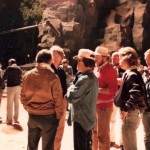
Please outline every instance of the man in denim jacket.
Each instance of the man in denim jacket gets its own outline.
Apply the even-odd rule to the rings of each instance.
[[[78,61],[77,67],[79,71],[83,73],[82,74],[78,79],[76,83],[69,87],[66,96],[65,96],[68,102],[73,104],[74,116],[73,115],[74,127],[74,150],[90,150],[91,148],[91,133],[94,126],[95,120],[96,102],[98,91],[98,81],[96,77],[93,72],[93,69],[95,65],[94,56],[92,51],[87,49],[80,49],[77,57],[76,57]]]

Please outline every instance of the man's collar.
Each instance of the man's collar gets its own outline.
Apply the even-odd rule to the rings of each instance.
[[[106,62],[102,64],[102,65],[97,68],[100,70],[102,70],[108,63],[109,65],[109,61]]]

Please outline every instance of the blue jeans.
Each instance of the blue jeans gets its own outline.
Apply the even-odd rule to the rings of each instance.
[[[123,121],[122,130],[122,135],[124,150],[137,150],[137,142],[136,131],[140,123],[140,119],[139,114],[140,112],[137,108],[136,110],[130,111],[128,111],[128,113],[126,117]]]
[[[144,111],[143,114],[143,121],[142,119],[145,133],[144,139],[145,145],[145,150],[150,150],[150,112]]]
[[[54,140],[58,125],[59,121],[56,117],[55,115],[33,115],[29,114],[28,127],[28,146],[27,150],[36,150],[38,149],[38,145],[40,138],[41,136],[42,138],[42,150],[53,150],[54,144]]]

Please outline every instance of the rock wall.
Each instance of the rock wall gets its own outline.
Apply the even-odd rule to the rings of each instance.
[[[150,21],[150,0],[89,0],[43,0],[47,7],[43,13],[43,19],[41,22],[41,26],[39,26],[39,38],[40,42],[38,46],[41,48],[51,47],[54,44],[58,44],[65,48],[66,52],[71,51],[71,55],[76,54],[80,48],[89,48],[94,50],[97,45],[103,45],[109,48],[110,51],[115,51],[124,46],[131,46],[135,48],[139,53],[143,53],[146,49],[150,47],[150,42],[148,42],[150,35],[149,23]],[[54,28],[49,27],[45,25],[45,21],[49,21],[54,27]]]
[[[67,0],[69,1],[63,0],[46,0],[45,3],[47,7],[43,13],[43,20],[41,21],[41,25],[39,28],[39,38],[40,42],[38,46],[42,48],[45,48],[50,47],[54,44],[58,44],[65,48],[68,53],[69,49],[72,53],[72,55],[76,54],[79,48],[84,47],[89,47],[92,43],[91,38],[91,34],[93,29],[96,25],[97,21],[97,12],[95,6],[96,6],[93,0],[83,0],[79,1],[75,0]],[[47,21],[47,20],[51,22],[60,33],[60,37],[56,36],[53,31],[50,31],[50,34],[43,34],[43,28],[47,28],[44,22]]]

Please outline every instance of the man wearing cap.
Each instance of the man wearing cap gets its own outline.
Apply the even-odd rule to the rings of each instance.
[[[4,80],[7,80],[7,121],[6,121],[8,125],[12,125],[13,121],[15,122],[13,123],[19,123],[18,119],[19,113],[19,104],[20,88],[21,78],[22,72],[19,66],[17,66],[16,61],[16,60],[12,58],[13,59],[9,59],[8,64],[9,66],[7,67],[5,72],[4,73],[4,77],[3,75]],[[13,103],[14,105],[14,116],[13,113]]]
[[[94,126],[95,121],[96,103],[97,96],[98,92],[98,81],[96,77],[93,72],[93,67],[94,69],[95,63],[94,56],[92,51],[87,49],[80,49],[76,58],[78,62],[77,67],[82,73],[77,80],[75,84],[71,85],[68,89],[67,93],[65,96],[68,102],[73,104],[74,116],[73,114],[74,127],[73,125],[74,131],[74,150],[91,150],[91,133]]]
[[[98,79],[99,83],[99,92],[97,100],[97,106],[96,120],[95,127],[93,131],[92,139],[93,143],[92,146],[92,150],[101,150],[109,150],[110,148],[110,127],[109,129],[110,124],[110,120],[111,114],[113,110],[113,97],[116,92],[118,87],[117,82],[117,72],[109,62],[110,58],[109,54],[108,49],[104,47],[98,46],[95,50],[96,68],[95,66],[94,72]]]

